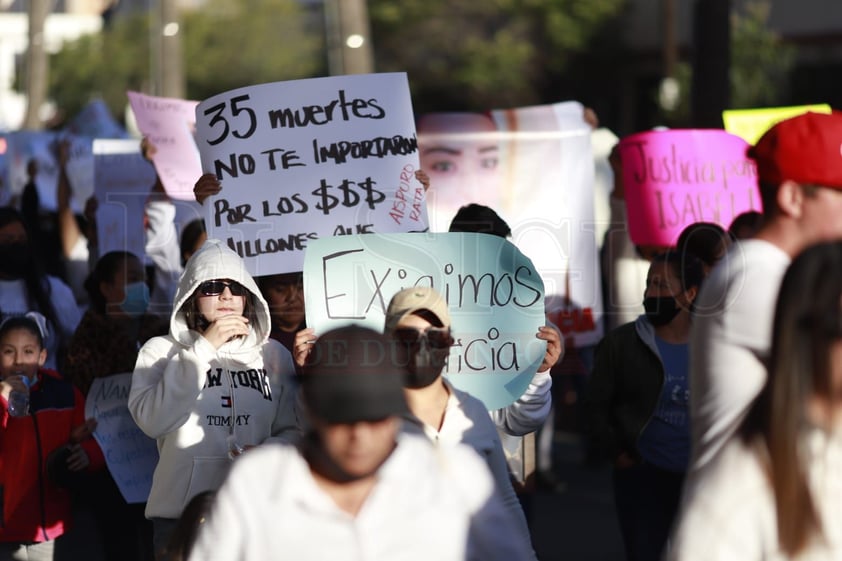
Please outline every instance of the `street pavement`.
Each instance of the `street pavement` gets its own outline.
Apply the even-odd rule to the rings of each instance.
[[[541,485],[532,497],[528,517],[532,533],[534,547],[540,561],[624,561],[622,542],[614,510],[611,488],[611,468],[607,465],[597,467],[586,465],[580,437],[575,434],[556,431],[554,438],[554,459],[552,472],[556,478],[555,486]]]

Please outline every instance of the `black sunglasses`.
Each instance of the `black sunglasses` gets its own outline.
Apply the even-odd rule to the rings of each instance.
[[[203,282],[199,286],[200,292],[205,296],[216,296],[222,294],[227,286],[233,296],[245,296],[248,294],[248,290],[240,284],[233,281],[213,280]]]
[[[420,344],[422,340],[426,340],[430,348],[434,348],[441,349],[450,347],[454,341],[449,328],[438,328],[430,327],[423,331],[415,328],[396,328],[393,333],[394,339],[407,345]]]

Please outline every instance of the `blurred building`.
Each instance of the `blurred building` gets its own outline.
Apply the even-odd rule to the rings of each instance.
[[[26,96],[14,90],[16,76],[21,73],[28,41],[28,15],[25,6],[15,6],[24,2],[18,1],[0,4],[3,10],[0,14],[0,131],[19,128],[23,120],[26,107]],[[71,13],[65,12],[53,12],[46,19],[44,33],[46,50],[50,53],[58,52],[64,42],[76,39],[81,35],[98,32],[102,26],[102,17],[92,6],[81,6],[86,9]],[[75,2],[58,2],[58,4],[80,4],[97,4],[92,0],[75,0]]]

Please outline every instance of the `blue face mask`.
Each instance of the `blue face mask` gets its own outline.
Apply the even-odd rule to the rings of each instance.
[[[126,285],[125,290],[125,300],[120,304],[120,308],[126,313],[130,315],[141,315],[146,312],[148,307],[150,298],[149,289],[146,283],[141,281]]]

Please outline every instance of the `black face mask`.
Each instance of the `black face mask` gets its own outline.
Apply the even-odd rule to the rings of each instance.
[[[0,244],[0,273],[9,278],[16,279],[22,278],[30,264],[30,257],[28,244],[24,242],[16,242]]]
[[[643,303],[646,317],[655,328],[669,324],[676,316],[681,311],[674,297],[668,296],[661,296],[659,297],[645,297]]]
[[[427,340],[422,338],[418,343],[411,345],[399,345],[400,355],[399,362],[407,367],[407,376],[405,386],[412,389],[424,388],[432,384],[441,374],[449,354],[449,348],[431,348]]]

